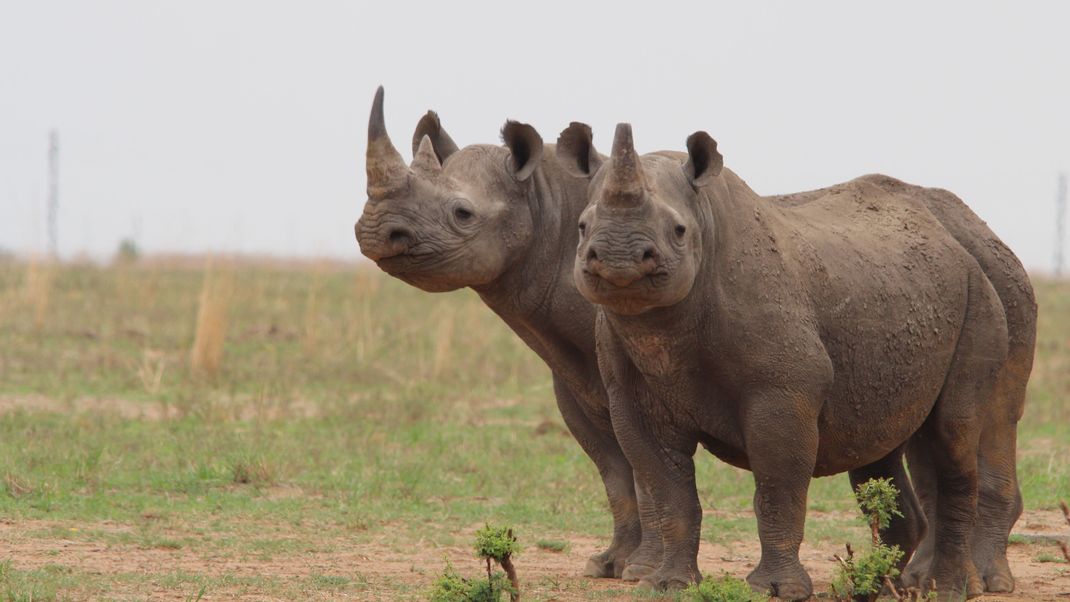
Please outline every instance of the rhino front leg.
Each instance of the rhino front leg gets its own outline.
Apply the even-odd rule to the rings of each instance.
[[[596,465],[604,484],[614,523],[612,542],[606,550],[589,558],[584,571],[584,576],[596,578],[620,578],[630,555],[638,548],[642,534],[638,503],[633,481],[633,470],[610,428],[598,428],[587,415],[573,394],[554,376],[554,387],[559,409],[566,424],[573,436]]]
[[[662,543],[659,524],[660,520],[652,492],[647,490],[639,474],[635,473],[635,488],[642,527],[642,538],[639,546],[628,559],[622,577],[623,581],[637,581],[653,573],[660,565],[664,549]]]
[[[691,444],[689,453],[684,449],[675,449],[657,436],[649,424],[649,420],[639,409],[635,398],[627,392],[637,390],[637,381],[630,387],[613,386],[611,379],[607,384],[610,395],[610,406],[614,429],[623,450],[634,468],[638,488],[652,499],[653,506],[646,506],[649,521],[656,517],[657,530],[660,534],[662,551],[656,570],[642,576],[639,586],[658,590],[680,589],[701,579],[697,561],[701,523],[701,511],[695,483],[693,455],[696,444]]]
[[[808,488],[816,461],[818,442],[817,414],[807,400],[796,399],[786,394],[773,393],[752,398],[744,414],[744,428],[747,457],[756,482],[754,505],[761,547],[760,563],[747,578],[753,589],[786,600],[804,600],[811,596],[813,589],[811,580],[799,559],[799,549],[803,538]]]

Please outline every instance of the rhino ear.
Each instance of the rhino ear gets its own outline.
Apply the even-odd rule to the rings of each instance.
[[[698,131],[689,136],[686,143],[688,152],[688,159],[683,169],[688,178],[694,186],[699,187],[704,185],[713,177],[718,176],[723,167],[723,158],[717,149],[717,143],[706,131]]]
[[[422,139],[426,136],[430,139],[432,146],[440,164],[444,164],[446,159],[458,150],[457,145],[442,127],[438,115],[433,111],[428,111],[417,124],[412,140],[413,155],[417,154]]]
[[[566,169],[574,175],[588,177],[594,174],[603,163],[603,158],[594,147],[592,130],[589,125],[579,122],[571,122],[567,129],[562,131],[557,140],[556,154]]]
[[[543,139],[532,126],[510,120],[506,123],[501,132],[503,141],[511,153],[509,165],[513,172],[513,176],[519,181],[524,181],[530,177],[538,165],[543,151]]]

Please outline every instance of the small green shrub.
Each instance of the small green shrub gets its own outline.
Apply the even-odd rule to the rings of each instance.
[[[486,524],[483,529],[477,530],[475,550],[477,555],[481,558],[494,560],[499,563],[511,556],[519,551],[517,540],[510,527],[493,527]]]
[[[903,558],[903,553],[898,546],[888,546],[881,543],[876,545],[868,552],[855,558],[849,547],[846,559],[840,559],[841,569],[832,584],[833,592],[838,599],[875,600],[884,585],[884,578],[894,579],[900,574],[896,564]]]
[[[725,574],[718,578],[707,577],[700,583],[691,585],[681,592],[678,599],[682,602],[763,602],[768,599],[767,595],[755,592],[746,581]]]
[[[874,543],[879,543],[879,530],[887,528],[892,518],[903,516],[897,507],[896,500],[900,492],[893,484],[890,478],[885,479],[871,479],[859,485],[856,490],[856,497],[867,523],[871,527]]]
[[[896,503],[899,492],[889,479],[871,479],[856,487],[856,497],[865,519],[871,530],[871,547],[869,551],[856,557],[852,548],[848,543],[846,557],[835,556],[841,567],[831,586],[835,598],[842,601],[871,602],[876,600],[887,579],[893,579],[899,575],[898,564],[905,554],[896,546],[887,546],[881,541],[879,530],[888,527],[893,517],[902,516]]]
[[[431,602],[498,602],[503,594],[508,593],[512,601],[519,600],[519,582],[511,559],[512,555],[519,551],[519,545],[511,527],[494,527],[486,525],[476,533],[475,554],[486,561],[487,579],[468,579],[459,575],[448,561],[445,571],[434,584],[430,596]],[[500,565],[506,572],[492,571],[491,564],[492,560]]]
[[[429,596],[430,602],[500,602],[502,594],[509,593],[513,590],[502,572],[495,572],[490,579],[468,579],[461,576],[457,573],[449,561],[443,573],[434,584]]]

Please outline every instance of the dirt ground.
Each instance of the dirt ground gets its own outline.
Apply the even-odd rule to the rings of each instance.
[[[479,567],[467,546],[439,546],[380,541],[358,543],[335,537],[322,548],[329,550],[291,554],[274,554],[269,558],[239,558],[232,554],[211,554],[189,549],[158,549],[129,544],[120,545],[97,542],[73,535],[79,530],[103,532],[130,530],[134,527],[110,522],[77,526],[55,521],[5,521],[0,521],[0,558],[10,559],[15,569],[26,570],[61,564],[81,573],[102,577],[175,571],[209,576],[260,577],[297,581],[315,575],[361,575],[367,584],[361,591],[341,593],[336,597],[370,600],[392,600],[405,590],[416,596],[427,588],[449,557],[460,573],[477,574]],[[567,551],[556,553],[529,546],[515,559],[527,600],[632,600],[632,586],[611,580],[592,580],[578,576],[586,558],[603,544],[594,538],[571,538]],[[1019,536],[1009,550],[1012,567],[1018,581],[1018,591],[1011,595],[985,596],[989,600],[1070,600],[1070,567],[1064,562],[1043,562],[1038,559],[1061,556],[1055,542],[1067,532],[1059,512],[1030,511],[1021,518],[1015,531]],[[760,552],[756,540],[724,545],[702,544],[699,565],[705,573],[726,572],[743,578],[756,564]],[[827,591],[835,566],[832,555],[841,551],[839,545],[803,545],[802,560],[815,580],[815,591]],[[154,583],[126,591],[122,585],[114,586],[112,595],[157,599],[186,599],[189,594]],[[212,590],[203,599],[266,599],[263,593],[251,594],[240,591]],[[276,536],[289,527],[277,525],[264,526]],[[71,538],[40,536],[44,533],[73,533]],[[192,533],[176,527],[173,536],[188,536]],[[458,541],[469,541],[472,536],[459,533]]]

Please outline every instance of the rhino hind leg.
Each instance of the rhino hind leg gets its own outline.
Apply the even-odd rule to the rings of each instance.
[[[872,478],[890,478],[899,492],[897,504],[902,516],[892,518],[888,527],[881,531],[881,539],[885,544],[897,546],[905,553],[899,567],[901,570],[911,557],[926,533],[927,523],[925,514],[904,467],[902,459],[903,446],[891,454],[872,464],[850,471],[849,476],[853,488]]]
[[[642,527],[633,479],[633,470],[611,430],[606,428],[600,428],[593,423],[566,385],[554,375],[554,391],[558,406],[567,427],[580,446],[596,465],[604,485],[613,518],[613,536],[609,547],[604,551],[589,558],[583,572],[584,577],[599,578],[621,578],[627,559],[639,545]]]
[[[1022,407],[1025,393],[1025,379],[1016,379],[1013,364],[1004,368],[1000,383],[999,406],[1001,410],[987,426],[981,438],[987,443],[980,449],[979,466],[980,470],[978,520],[972,543],[974,560],[984,582],[986,592],[1007,593],[1014,591],[1015,583],[1006,555],[1009,533],[1022,512],[1022,500],[1016,474],[1016,445],[1017,413],[1007,411]]]
[[[988,593],[1008,593],[1014,591],[1015,583],[1006,555],[1009,534],[1022,511],[1022,500],[1016,474],[1016,437],[1017,423],[1024,406],[1026,387],[1032,363],[1033,330],[1030,324],[1020,325],[1009,319],[1008,325],[1013,335],[1017,331],[1031,335],[1011,343],[1009,358],[1001,369],[987,420],[981,435],[978,464],[978,512],[972,540],[973,560]],[[908,451],[910,474],[929,521],[929,530],[914,556],[902,574],[903,584],[909,586],[921,586],[931,564],[933,556],[937,498],[935,473],[930,458],[913,443]]]
[[[990,282],[978,270],[969,277],[967,307],[958,342],[943,388],[927,421],[914,438],[927,449],[936,478],[936,496],[934,552],[925,583],[934,581],[941,596],[951,593],[971,598],[983,594],[983,586],[976,569],[971,548],[978,509],[979,467],[979,443],[983,427],[990,421],[987,413],[996,403],[996,388],[999,376],[1007,359],[1008,335],[1002,306]]]
[[[929,573],[934,553],[936,524],[937,490],[937,481],[936,470],[932,462],[927,446],[916,436],[908,443],[907,454],[910,475],[915,491],[925,515],[928,528],[923,538],[901,574],[900,580],[903,586],[922,588]]]

